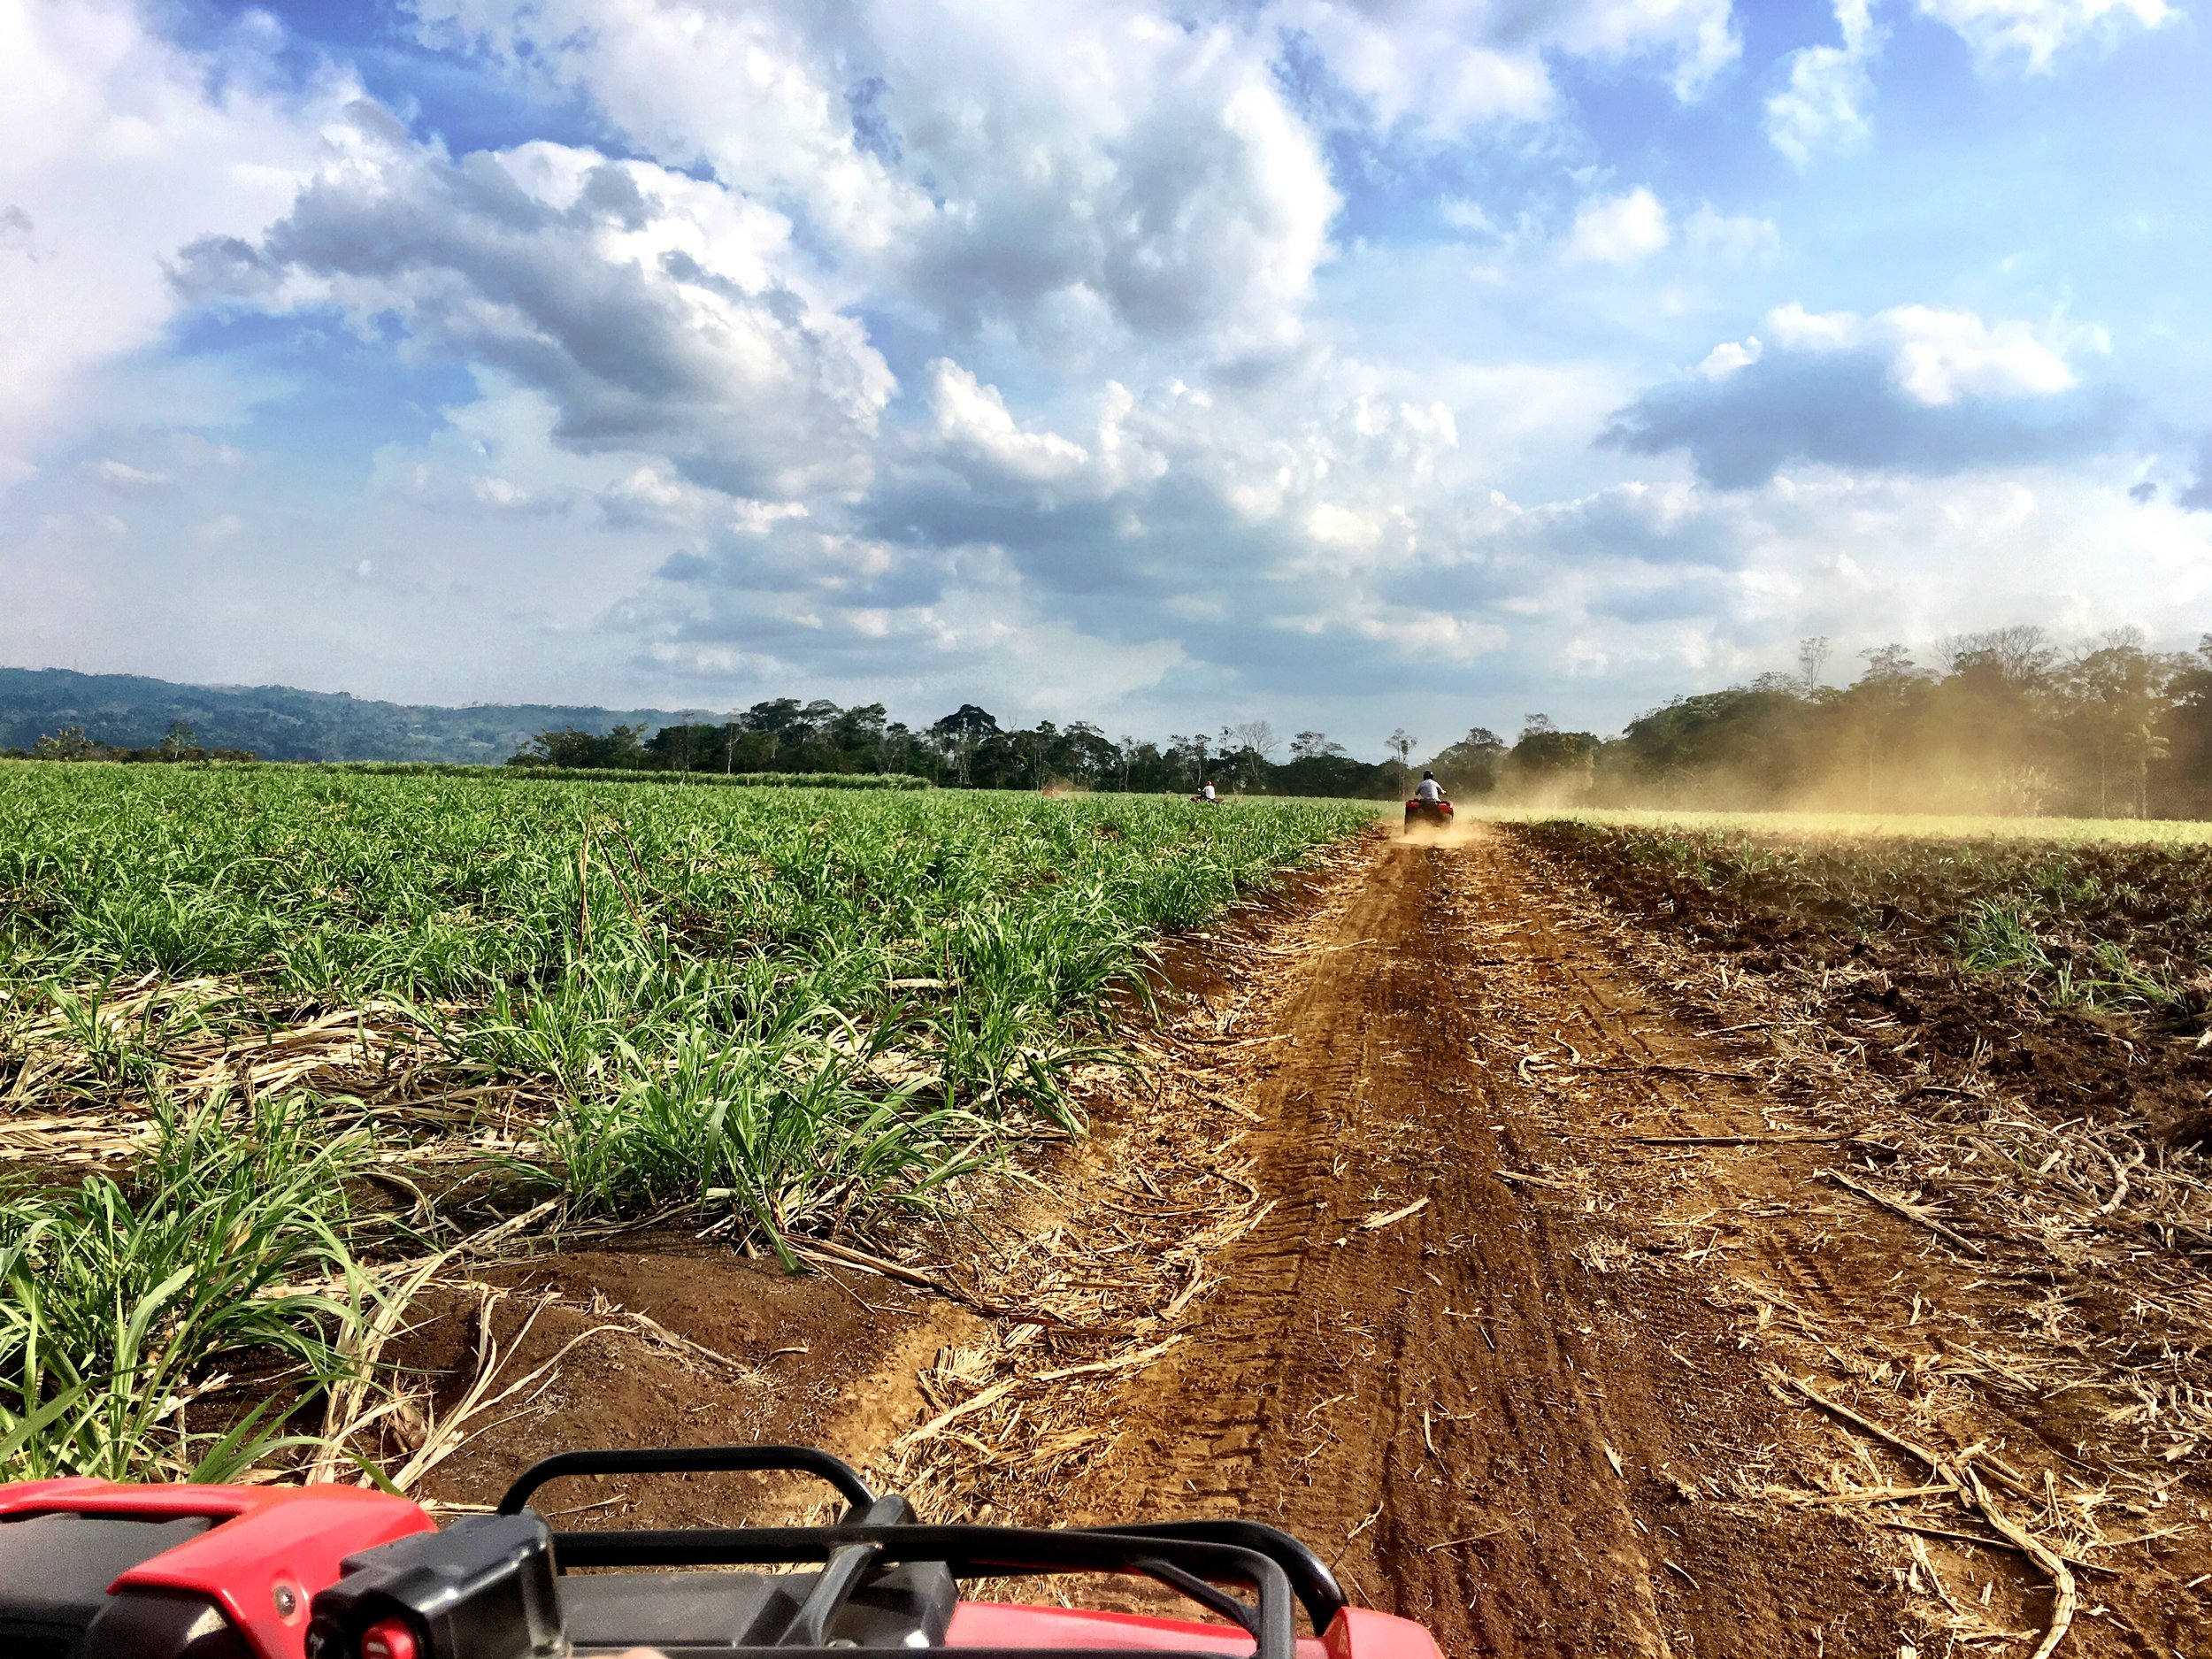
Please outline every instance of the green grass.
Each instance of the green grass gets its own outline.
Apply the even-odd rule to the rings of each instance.
[[[451,1072],[549,1085],[562,1105],[545,1138],[579,1202],[621,1213],[710,1200],[772,1241],[882,1207],[928,1202],[949,1176],[988,1161],[1025,1125],[1068,1119],[1069,1071],[1099,1054],[1109,1005],[1133,988],[1156,932],[1194,926],[1317,847],[1373,821],[1363,803],[1269,801],[1206,811],[1160,797],[629,787],[562,780],[293,770],[17,765],[0,768],[0,1081],[5,1087],[12,1030],[59,1012],[80,1034],[81,1064],[49,1094],[160,1093],[178,1043],[293,1025],[319,1011],[396,1003],[435,1040]],[[232,1000],[172,1005],[121,1031],[93,1016],[102,1002],[146,977],[215,979]]]
[[[2212,845],[2212,822],[2190,820],[2072,818],[2002,816],[1959,816],[1824,812],[1741,812],[1631,809],[1486,807],[1479,803],[1461,808],[1460,817],[1508,822],[1567,820],[1630,828],[1738,832],[1762,835],[1990,840],[2044,840],[2064,842],[2103,841],[2178,846]]]
[[[760,772],[730,774],[707,770],[681,772],[624,768],[587,768],[545,765],[499,765],[412,761],[302,762],[251,760],[176,762],[180,770],[230,773],[316,774],[393,777],[432,777],[492,781],[576,781],[621,784],[656,784],[698,787],[768,787],[913,791],[934,787],[927,779],[902,773],[841,773]],[[0,768],[51,768],[104,772],[156,763],[103,761],[63,762],[0,758]]]
[[[0,1461],[14,1479],[77,1475],[118,1479],[165,1476],[221,1482],[290,1444],[283,1420],[346,1372],[342,1338],[361,1319],[363,1285],[347,1242],[344,1186],[357,1141],[326,1138],[316,1117],[294,1103],[265,1105],[241,1118],[218,1107],[161,1124],[156,1149],[127,1186],[97,1174],[77,1187],[48,1190],[19,1185],[0,1189]],[[234,1384],[249,1384],[258,1402],[240,1402]]]
[[[2025,977],[2055,1006],[2128,1010],[2158,1014],[2180,1006],[2185,999],[2176,986],[2136,964],[2119,943],[2105,938],[2078,941],[2078,949],[2055,956],[2036,927],[2039,919],[2048,926],[2051,918],[2029,903],[2011,906],[1984,899],[1970,902],[1963,911],[1954,941],[1960,964],[1973,972],[2013,972]]]
[[[996,1164],[1025,1134],[1079,1126],[1068,1089],[1078,1067],[1115,1058],[1112,1020],[1144,987],[1157,933],[1195,926],[1320,847],[1375,821],[1368,803],[1262,802],[1200,810],[1178,799],[790,787],[634,787],[634,780],[330,769],[0,764],[0,1099],[27,1112],[155,1120],[156,1150],[128,1176],[52,1189],[0,1184],[0,1463],[12,1473],[222,1479],[294,1448],[301,1411],[349,1373],[368,1284],[356,1258],[393,1231],[349,1209],[364,1122],[417,1133],[411,1102],[443,1121],[442,1097],[527,1105],[518,1152],[465,1155],[462,1169],[565,1191],[572,1213],[710,1217],[794,1260],[795,1241],[938,1205],[955,1178]],[[374,1029],[400,1070],[296,1079],[250,1112],[179,1103],[332,1016],[342,1031]],[[414,1171],[433,1208],[407,1226],[431,1234],[475,1174],[433,1176]]]
[[[2018,910],[1988,899],[1970,901],[1961,918],[1955,941],[1961,964],[1973,972],[2050,972],[2054,966],[2048,953],[2032,926]]]
[[[902,773],[718,772],[709,770],[682,772],[546,766],[498,766],[422,762],[211,763],[227,770],[248,767],[378,776],[434,776],[497,780],[546,780],[612,783],[657,783],[680,787],[920,790],[933,787],[926,779]]]

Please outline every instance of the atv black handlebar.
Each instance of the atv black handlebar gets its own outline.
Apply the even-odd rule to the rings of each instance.
[[[1267,1525],[1238,1518],[1219,1518],[1109,1526],[1087,1530],[1120,1536],[1178,1542],[1191,1541],[1230,1546],[1263,1555],[1281,1568],[1317,1633],[1324,1633],[1348,1602],[1330,1569],[1314,1551],[1295,1538]]]
[[[593,1475],[787,1471],[810,1474],[835,1488],[854,1510],[864,1509],[876,1502],[875,1495],[856,1471],[836,1456],[812,1448],[787,1445],[589,1449],[554,1454],[532,1465],[510,1486],[498,1502],[497,1514],[518,1514],[539,1488],[555,1479]]]

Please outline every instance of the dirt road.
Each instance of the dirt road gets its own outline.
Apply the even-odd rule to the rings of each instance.
[[[1723,1317],[1677,1271],[1617,1271],[1623,1217],[1543,1171],[1560,1161],[1557,1104],[1517,1056],[1568,1043],[1589,1068],[1653,1060],[1732,1071],[1730,1054],[1638,1006],[1586,951],[1549,927],[1501,838],[1448,849],[1396,843],[1382,848],[1325,914],[1325,935],[1298,956],[1256,1036],[1286,1039],[1238,1079],[1245,1103],[1266,1125],[1253,1137],[1251,1179],[1274,1208],[1220,1257],[1197,1336],[1122,1387],[1112,1404],[1117,1436],[1090,1465],[1081,1501],[1097,1515],[1167,1502],[1276,1521],[1317,1541],[1366,1598],[1427,1621],[1452,1654],[1895,1653],[1891,1576],[1832,1521],[1789,1511],[1749,1520],[1714,1502],[1748,1463],[1770,1455],[1776,1408]],[[1647,1083],[1589,1069],[1572,1116],[1594,1129],[1649,1110]]]

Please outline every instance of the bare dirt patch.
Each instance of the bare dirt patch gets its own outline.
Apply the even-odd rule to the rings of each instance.
[[[1893,929],[1829,917],[1781,872],[1759,883],[1713,883],[1537,827],[1515,838],[1553,898],[1671,1018],[1719,1037],[1759,1121],[1715,1129],[1713,1079],[1689,1090],[1661,1072],[1647,1081],[1674,1112],[1678,1136],[1741,1134],[1740,1145],[1672,1149],[1701,1183],[1718,1173],[1740,1197],[1714,1204],[1710,1240],[1740,1314],[1764,1329],[1792,1375],[1844,1409],[1818,1406],[1851,1455],[1828,1484],[1871,1522],[1905,1531],[1924,1614],[1962,1640],[2011,1629],[2038,1646],[2074,1586],[2070,1646],[2158,1654],[2196,1651],[2212,1618],[2202,1592],[2212,1567],[2205,1356],[2212,1348],[2212,1283],[2202,1251],[2212,1171],[2172,1128],[2208,1082],[2200,1052],[2154,1018],[2051,1003],[2021,976],[1966,973],[1935,915],[1952,896],[1938,883],[1915,901],[1924,920]],[[1992,1532],[1992,1510],[2026,1529],[2068,1571]],[[1962,1461],[1985,1466],[1987,1494],[1942,1490]],[[1932,1482],[1939,1491],[1902,1502],[1866,1494]],[[1570,1059],[1555,1045],[1529,1062],[1539,1069]]]
[[[776,1442],[818,1445],[859,1463],[911,1420],[920,1399],[914,1378],[936,1348],[979,1323],[964,1310],[882,1279],[825,1273],[794,1278],[772,1262],[747,1262],[723,1247],[674,1239],[632,1239],[489,1267],[472,1283],[442,1283],[418,1302],[413,1325],[391,1353],[407,1374],[433,1384],[432,1397],[412,1430],[467,1409],[471,1388],[485,1379],[465,1440],[428,1475],[420,1490],[434,1502],[457,1509],[490,1504],[534,1460],[568,1448]],[[587,1480],[547,1502],[573,1508],[564,1525],[679,1526],[728,1524],[735,1515],[821,1496],[801,1485],[777,1489],[743,1476],[632,1479],[602,1491]]]

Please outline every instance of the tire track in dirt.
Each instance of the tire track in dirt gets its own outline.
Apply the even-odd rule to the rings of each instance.
[[[1240,1083],[1244,1102],[1267,1125],[1252,1138],[1253,1181],[1274,1209],[1209,1265],[1220,1285],[1192,1310],[1194,1338],[1118,1389],[1115,1435],[1062,1502],[1062,1514],[1239,1513],[1285,1525],[1323,1548],[1360,1598],[1428,1622],[1448,1654],[1582,1655],[1896,1653],[1901,1606],[1860,1536],[1824,1517],[1713,1502],[1694,1479],[1771,1455],[1776,1411],[1724,1315],[1703,1301],[1695,1267],[1663,1262],[1629,1286],[1584,1263],[1602,1229],[1541,1165],[1564,1152],[1515,1055],[1572,1024],[1586,1032],[1592,1064],[1672,1063],[1727,1070],[1708,1040],[1640,1009],[1635,1031],[1533,910],[1502,839],[1479,834],[1454,848],[1392,842],[1336,913],[1325,944],[1298,957],[1264,1035],[1281,1040]],[[1648,1107],[1645,1079],[1593,1072],[1577,1114],[1594,1126]]]
[[[2212,1624],[2212,1504],[2185,1455],[2199,1394],[2169,1381],[2201,1368],[2174,1261],[2145,1261],[2124,1243],[2106,1280],[2085,1273],[2096,1248],[1955,1214],[1970,1238],[1946,1224],[1947,1160],[1970,1166],[1988,1149],[1945,1133],[1952,1088],[1898,1092],[1856,1053],[1806,1038],[1821,1028],[1763,975],[1669,931],[1641,937],[1540,854],[1541,906],[1561,933],[1600,941],[1600,963],[1583,974],[1591,1040],[1640,1035],[1657,998],[1706,1030],[1705,1041],[1760,1079],[1682,1088],[1662,1074],[1647,1074],[1636,1133],[1739,1142],[1665,1150],[1626,1141],[1581,1149],[1601,1181],[1634,1183],[1664,1225],[1705,1219],[1715,1300],[1761,1340],[1775,1367],[1953,1459],[1979,1459],[2012,1522],[2067,1555],[2080,1598],[2061,1652],[2162,1659],[2199,1651]],[[1986,1516],[1941,1496],[1926,1503],[1854,1505],[1911,1550],[1907,1581],[1932,1633],[1976,1643],[2040,1638],[2057,1614],[2054,1579],[1985,1528]],[[1930,1479],[1926,1468],[1857,1425],[1832,1419],[1809,1440],[1832,1460],[1809,1484],[1831,1494]],[[2068,1310],[2081,1304],[2128,1312],[2107,1328]],[[2024,1101],[1994,1115],[2032,1129],[2038,1109]],[[1957,1148],[1912,1161],[1924,1136]],[[1917,1218],[1883,1206],[1901,1197]]]

